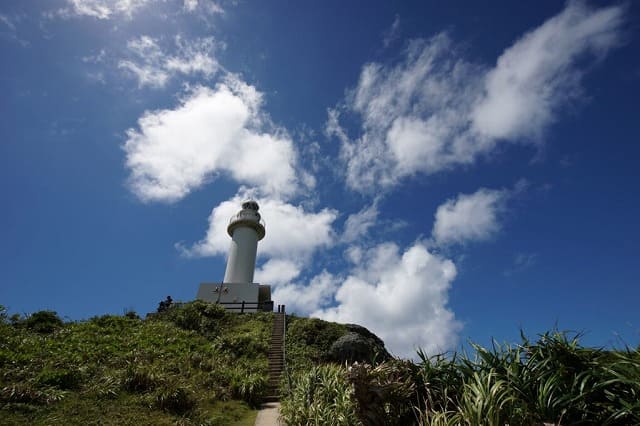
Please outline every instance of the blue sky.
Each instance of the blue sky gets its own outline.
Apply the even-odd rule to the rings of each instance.
[[[273,298],[299,314],[365,325],[382,337],[395,355],[411,356],[417,346],[432,353],[457,348],[466,342],[517,341],[520,328],[533,335],[553,327],[587,332],[583,342],[593,346],[637,345],[640,336],[638,262],[640,249],[637,97],[640,92],[639,7],[632,2],[357,2],[215,2],[207,0],[35,0],[0,4],[0,84],[3,119],[0,123],[0,272],[0,302],[15,313],[51,309],[74,321],[102,313],[151,312],[167,294],[178,300],[193,300],[200,283],[222,280],[229,240],[224,227],[245,197],[258,199],[268,232],[259,245],[256,281],[273,285]]]

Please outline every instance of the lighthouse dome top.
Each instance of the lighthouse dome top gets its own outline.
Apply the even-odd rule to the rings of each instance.
[[[260,214],[258,213],[259,207],[257,202],[253,200],[248,200],[242,203],[242,210],[231,217],[227,230],[228,234],[233,238],[234,231],[239,228],[244,227],[250,228],[256,231],[259,240],[263,239],[265,235],[265,226]]]
[[[245,209],[257,211],[259,210],[259,206],[257,202],[253,200],[250,199],[245,201],[242,204],[242,208]]]

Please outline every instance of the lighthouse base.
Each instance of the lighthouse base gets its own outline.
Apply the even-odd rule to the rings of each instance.
[[[197,295],[197,299],[212,303],[216,303],[221,305],[230,312],[241,313],[247,313],[264,311],[273,312],[273,302],[271,299],[271,286],[267,285],[261,285],[257,283],[201,283]]]

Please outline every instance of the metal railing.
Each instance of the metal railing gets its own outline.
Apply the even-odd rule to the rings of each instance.
[[[283,345],[282,358],[284,371],[287,378],[288,394],[291,395],[291,379],[288,368],[287,364],[286,355],[286,320],[285,305],[278,305],[278,312],[282,314],[283,320]]]
[[[229,224],[237,220],[249,220],[254,222],[259,223],[265,227],[266,227],[266,223],[259,213],[249,212],[244,212],[240,211],[232,216],[229,220]]]
[[[240,313],[244,313],[246,309],[255,309],[258,311],[273,311],[273,301],[261,302],[247,302],[243,301],[241,302],[217,302],[217,304],[221,305],[227,310],[233,310],[235,311],[240,310]]]

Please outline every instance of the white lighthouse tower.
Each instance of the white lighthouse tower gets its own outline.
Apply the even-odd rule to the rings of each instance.
[[[247,200],[242,205],[242,209],[236,215],[232,217],[226,231],[232,238],[231,246],[229,252],[223,283],[252,283],[253,279],[256,259],[258,241],[262,240],[265,235],[265,228],[261,220],[261,216],[258,212],[259,208],[258,203],[252,200]]]
[[[253,282],[258,242],[265,237],[265,226],[258,211],[259,207],[257,201],[249,200],[242,203],[242,209],[231,218],[226,231],[232,239],[229,251],[223,283],[201,283],[197,298],[209,302],[222,304],[225,308],[233,312],[254,312],[263,310],[272,311],[273,305],[270,286],[257,284]]]

